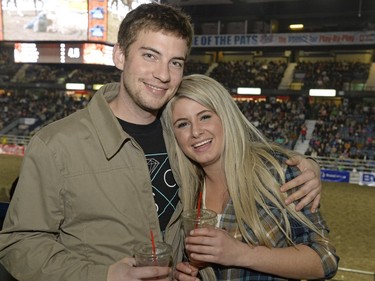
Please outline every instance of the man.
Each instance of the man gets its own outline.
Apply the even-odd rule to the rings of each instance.
[[[170,169],[160,122],[158,117],[159,111],[175,93],[182,79],[184,63],[190,51],[193,32],[189,17],[172,7],[154,3],[142,5],[128,14],[121,24],[113,55],[115,66],[123,71],[120,83],[107,84],[96,93],[86,108],[52,124],[39,131],[29,144],[23,163],[18,185],[10,206],[0,238],[0,262],[19,280],[35,281],[68,280],[102,280],[113,281],[155,278],[162,280],[167,279],[171,269],[163,267],[134,267],[133,248],[137,243],[150,241],[150,230],[157,240],[164,240],[173,246],[173,257],[176,262],[182,259],[183,243],[180,237],[180,223],[179,219],[182,209],[178,193],[178,187]],[[302,197],[308,193],[301,202],[305,204],[315,197],[314,204],[318,204],[320,189],[314,189],[319,178],[311,169],[283,188],[290,188],[310,179],[290,200]],[[300,163],[302,170],[313,166],[305,160]]]

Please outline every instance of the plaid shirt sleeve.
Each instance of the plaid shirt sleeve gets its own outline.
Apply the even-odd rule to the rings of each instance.
[[[309,204],[302,209],[303,214],[316,226],[320,234],[320,235],[315,232],[311,230],[307,227],[294,219],[291,219],[292,237],[294,244],[303,244],[308,246],[311,248],[320,256],[326,279],[330,279],[336,274],[338,267],[339,258],[336,253],[336,251],[330,240],[328,239],[329,229],[319,210],[315,213],[310,212],[311,204]],[[286,171],[286,180],[288,181],[296,176],[300,173],[297,167],[288,167]]]

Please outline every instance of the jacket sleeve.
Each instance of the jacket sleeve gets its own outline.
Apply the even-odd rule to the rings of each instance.
[[[18,184],[8,210],[3,229],[0,233],[0,261],[17,280],[38,281],[65,280],[75,281],[90,280],[106,280],[108,265],[96,265],[87,261],[78,253],[69,251],[62,243],[59,236],[60,226],[64,219],[64,205],[62,189],[64,178],[55,155],[36,135],[30,143],[23,161]]]

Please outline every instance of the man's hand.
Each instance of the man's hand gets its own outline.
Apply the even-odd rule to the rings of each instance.
[[[171,268],[167,267],[152,266],[140,267],[135,267],[135,259],[131,258],[125,258],[121,260],[110,266],[108,272],[107,277],[107,281],[137,281],[153,279],[160,281],[170,281],[171,272]]]
[[[290,195],[286,198],[285,203],[288,205],[297,200],[300,199],[302,200],[296,205],[296,210],[299,211],[304,207],[312,202],[311,209],[312,213],[316,211],[319,205],[321,196],[322,186],[320,178],[320,167],[318,163],[311,159],[307,159],[301,156],[295,156],[285,162],[292,166],[297,166],[302,173],[297,177],[281,186],[280,191],[285,192],[291,189],[301,185],[301,187],[295,192]]]

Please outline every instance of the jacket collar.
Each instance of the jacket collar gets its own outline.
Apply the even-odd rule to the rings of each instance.
[[[115,98],[119,94],[120,88],[120,83],[111,83],[103,86],[96,92],[88,105],[88,110],[100,142],[107,159],[112,158],[120,149],[123,144],[126,140],[130,139],[130,136],[125,132],[123,130],[116,117],[111,110],[109,106],[108,102]]]

